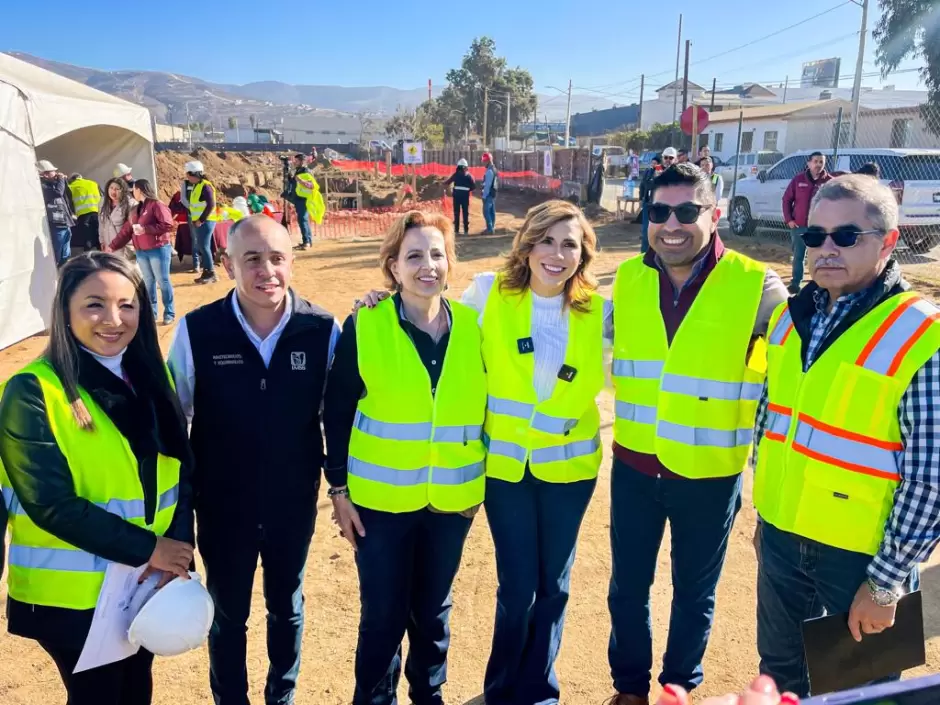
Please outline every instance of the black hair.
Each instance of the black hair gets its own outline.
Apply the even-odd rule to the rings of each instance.
[[[307,155],[306,155],[302,153],[296,153],[294,156],[295,159],[300,159],[298,160],[305,161]]]
[[[107,181],[104,188],[104,196],[101,203],[99,216],[102,218],[110,218],[111,213],[114,208],[108,193],[112,184],[116,185],[120,192],[118,200],[119,207],[122,211],[122,220],[126,222],[128,215],[130,194],[127,181],[121,177],[114,177]]]
[[[822,157],[824,156],[822,152],[820,151],[814,151],[807,157],[807,161],[808,161],[818,156],[818,157]]]
[[[650,162],[655,162],[659,164],[662,164],[662,159],[661,155],[658,155],[651,157]]]
[[[653,181],[651,188],[651,193],[653,197],[659,188],[677,186],[692,186],[695,190],[695,196],[702,204],[715,205],[714,193],[711,188],[709,177],[703,170],[690,163],[683,163],[671,166],[660,173]]]
[[[144,195],[146,199],[157,200],[157,195],[150,181],[146,179],[138,179],[134,181],[133,187],[139,190]]]
[[[865,175],[880,179],[880,166],[875,162],[869,162],[860,166],[855,172],[857,174]]]
[[[681,148],[677,150],[677,155],[688,155],[688,150]]]

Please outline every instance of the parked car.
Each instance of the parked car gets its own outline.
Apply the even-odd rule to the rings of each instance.
[[[730,184],[734,180],[735,168],[737,162],[737,178],[742,179],[756,176],[760,170],[771,166],[784,157],[782,152],[761,150],[757,152],[743,153],[734,155],[721,165],[716,164],[715,172],[721,175],[726,184]]]
[[[940,243],[940,149],[869,149],[856,148],[840,150],[835,157],[827,154],[827,169],[831,171],[855,172],[862,164],[873,162],[879,165],[881,172],[881,182],[893,191],[900,207],[900,230],[903,243],[914,253],[925,253]],[[808,157],[814,150],[801,150],[785,157],[770,168],[757,172],[759,177],[738,182],[734,201],[730,204],[729,225],[734,235],[751,236],[757,227],[770,227],[783,228],[782,198],[787,186],[794,176],[805,168]]]

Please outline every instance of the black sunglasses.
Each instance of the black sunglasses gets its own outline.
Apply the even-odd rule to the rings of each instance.
[[[648,215],[649,221],[658,224],[665,223],[669,218],[671,213],[675,213],[677,220],[682,224],[693,224],[704,210],[712,207],[691,202],[685,202],[674,207],[664,203],[651,203],[648,207]]]
[[[834,244],[841,248],[850,248],[856,245],[860,236],[870,234],[884,234],[884,231],[876,229],[863,230],[856,225],[850,224],[839,226],[830,232],[819,226],[806,227],[801,236],[806,246],[810,248],[818,248],[823,245],[827,237],[831,237]]]

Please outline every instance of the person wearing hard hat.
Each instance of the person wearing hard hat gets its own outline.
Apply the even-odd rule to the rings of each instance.
[[[71,193],[67,188],[66,177],[48,160],[40,160],[37,165],[43,197],[45,202],[47,220],[50,231],[51,241],[54,258],[57,266],[61,266],[71,256],[71,229],[75,224],[74,210]]]
[[[186,180],[191,186],[187,199],[191,223],[193,255],[195,263],[197,251],[202,268],[202,274],[195,280],[196,284],[209,284],[218,281],[214,268],[212,249],[212,241],[215,225],[219,218],[216,209],[216,193],[213,185],[205,176],[202,161],[194,160],[184,164]]]
[[[499,186],[499,180],[498,173],[493,162],[492,155],[488,152],[484,152],[480,158],[486,168],[482,188],[483,210],[483,214],[486,226],[486,233],[491,234],[495,233],[496,211],[496,198]]]
[[[445,182],[445,186],[453,184],[453,199],[454,229],[455,235],[459,232],[461,211],[463,215],[462,221],[465,235],[469,235],[469,208],[470,196],[476,185],[474,180],[468,169],[468,163],[466,159],[461,158],[457,163],[456,171]]]
[[[97,183],[91,180],[83,178],[81,174],[75,173],[68,178],[68,187],[71,194],[76,220],[76,224],[72,230],[73,237],[84,250],[95,249],[98,244],[98,214],[102,196],[101,190]]]
[[[131,262],[110,253],[88,252],[68,262],[61,268],[53,304],[49,343],[43,354],[8,380],[0,391],[0,486],[11,529],[8,565],[7,627],[11,634],[34,640],[56,662],[70,705],[119,705],[150,703],[152,654],[144,650],[117,663],[77,673],[73,672],[84,645],[109,563],[147,567],[142,577],[162,586],[176,576],[187,578],[194,552],[191,472],[193,465],[184,418],[166,370],[144,283]]]
[[[451,590],[474,514],[483,501],[485,492],[483,427],[487,395],[477,311],[442,296],[456,260],[453,232],[445,215],[411,211],[396,219],[380,246],[381,269],[391,295],[373,308],[361,308],[344,322],[323,405],[328,458],[325,470],[337,524],[356,552],[361,604],[352,705],[394,705],[401,671],[402,640],[408,632],[409,654],[405,670],[412,703],[443,703],[441,691],[446,679]]]
[[[113,171],[113,177],[123,179],[127,184],[129,192],[132,188],[135,181],[131,167],[123,163],[119,163]]]
[[[269,666],[265,692],[267,703],[292,703],[298,677],[303,626],[303,575],[315,523],[323,450],[320,410],[327,372],[340,328],[331,314],[308,302],[291,289],[293,255],[289,233],[279,222],[260,214],[243,218],[232,225],[222,263],[236,287],[229,294],[186,315],[178,324],[168,359],[183,410],[191,422],[191,440],[196,462],[196,509],[200,553],[204,561],[207,587],[216,605],[214,625],[209,639],[210,683],[216,703],[247,704],[246,624],[249,617],[254,577],[260,555],[263,568]],[[259,411],[233,414],[234,409]]]

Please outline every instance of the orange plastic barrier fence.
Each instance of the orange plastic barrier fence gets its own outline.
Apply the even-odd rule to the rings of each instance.
[[[542,190],[560,190],[562,183],[560,179],[545,176],[531,170],[518,172],[499,172],[499,178],[503,183]],[[407,168],[403,165],[393,165],[391,170],[393,176],[402,176],[412,173],[412,168],[418,176],[424,177],[431,176],[447,177],[454,173],[454,166],[437,163],[430,163]],[[345,171],[374,171],[377,163],[380,174],[385,174],[385,164],[381,162],[346,160],[334,160],[331,165]],[[470,167],[468,170],[475,180],[482,180],[485,173],[485,167]]]
[[[384,237],[393,222],[403,213],[414,210],[441,212],[452,216],[453,207],[451,199],[445,197],[432,201],[415,201],[409,198],[401,207],[381,207],[358,210],[354,209],[329,211],[325,215],[322,224],[311,223],[313,237],[324,239],[353,238],[358,237]],[[292,212],[290,230],[296,235],[300,235],[295,216]]]

